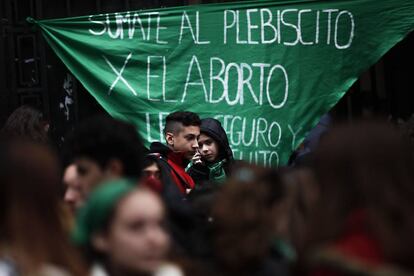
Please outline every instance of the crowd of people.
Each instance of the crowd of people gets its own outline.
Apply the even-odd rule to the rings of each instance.
[[[185,275],[252,275],[256,276],[279,275],[343,276],[350,275],[414,275],[414,259],[410,252],[414,245],[414,220],[412,216],[414,209],[414,158],[411,139],[388,121],[364,121],[330,126],[312,136],[312,147],[308,139],[292,157],[287,167],[267,168],[234,159],[226,133],[219,121],[213,118],[200,118],[196,113],[185,111],[173,112],[165,118],[164,141],[154,142],[147,150],[133,125],[102,115],[83,120],[67,135],[63,149],[53,148],[48,138],[49,123],[37,109],[23,105],[11,115],[0,132],[0,275],[72,276]]]

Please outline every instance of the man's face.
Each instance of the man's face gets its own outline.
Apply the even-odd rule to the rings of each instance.
[[[203,159],[209,162],[216,162],[219,154],[219,147],[217,143],[214,139],[207,135],[202,133],[199,137],[198,141],[199,147],[199,151]]]
[[[77,209],[81,207],[85,200],[85,196],[79,178],[76,165],[72,164],[65,169],[63,178],[63,182],[66,188],[64,196],[64,201],[69,207],[72,212],[75,213]]]
[[[73,195],[71,197],[76,197],[80,200],[77,200],[75,205],[76,209],[82,206],[84,202],[88,197],[91,192],[101,183],[112,179],[121,177],[121,173],[114,171],[112,164],[120,163],[120,161],[116,159],[110,161],[106,168],[102,169],[97,162],[89,158],[85,157],[76,158],[73,164],[76,170],[74,173],[76,174],[76,184],[78,188],[79,196]],[[68,202],[69,197],[68,193],[69,189],[68,187],[65,194],[65,201]]]
[[[197,151],[198,147],[198,142],[197,140],[200,134],[200,128],[197,126],[182,126],[180,130],[174,134],[175,133],[167,133],[167,142],[172,149],[176,152],[182,152],[185,158],[189,160],[192,158]]]
[[[78,180],[84,195],[85,199],[95,187],[101,182],[105,179],[105,171],[101,169],[99,165],[94,161],[88,158],[81,157],[75,160],[75,164],[77,168]]]

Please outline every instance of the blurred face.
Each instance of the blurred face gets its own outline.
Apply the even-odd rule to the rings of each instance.
[[[75,164],[77,168],[78,180],[80,186],[84,194],[85,199],[94,187],[98,184],[105,179],[105,173],[98,164],[90,159],[86,158],[80,158],[75,160]]]
[[[174,152],[182,152],[185,158],[189,160],[192,158],[197,151],[198,147],[198,143],[197,139],[200,134],[200,128],[197,126],[182,126],[180,131],[176,133],[167,133],[167,142]]]
[[[151,178],[158,179],[159,181],[160,177],[161,177],[159,168],[156,163],[154,163],[149,166],[143,169],[143,174],[144,178]]]
[[[202,157],[202,159],[206,160],[210,162],[214,162],[217,161],[219,153],[219,147],[216,141],[212,138],[202,133],[199,137],[198,141],[199,147],[199,151]]]
[[[111,266],[120,271],[141,272],[152,273],[158,268],[165,258],[169,248],[169,237],[164,228],[164,209],[162,203],[156,194],[148,190],[142,189],[138,189],[130,194],[120,202],[116,210],[114,218],[107,234],[104,235],[103,249],[109,257]]]
[[[63,182],[66,188],[64,198],[65,203],[69,206],[72,212],[75,213],[76,210],[82,206],[85,200],[84,192],[80,183],[76,165],[72,164],[66,168],[63,178]]]

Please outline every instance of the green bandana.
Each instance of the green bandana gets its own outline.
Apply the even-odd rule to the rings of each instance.
[[[122,198],[136,187],[135,183],[127,179],[119,179],[106,182],[98,187],[92,193],[83,207],[79,211],[76,218],[76,225],[73,234],[73,240],[78,245],[86,245],[88,244],[93,233],[101,230],[116,205],[120,200]]]

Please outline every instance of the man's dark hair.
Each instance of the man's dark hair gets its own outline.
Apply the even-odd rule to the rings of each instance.
[[[122,163],[124,171],[124,176],[129,177],[140,177],[143,166],[143,157],[146,151],[134,126],[128,123],[117,120],[107,116],[99,115],[88,119],[80,123],[78,127],[68,136],[65,146],[65,158],[67,163],[72,162],[75,158],[85,157],[97,162],[101,169],[105,168],[111,159],[119,159]]]
[[[201,121],[198,115],[195,113],[187,111],[178,111],[168,115],[166,118],[166,122],[164,130],[164,135],[168,132],[174,133],[174,134],[179,132],[179,130],[180,132],[183,125],[185,127],[190,126],[199,126],[201,125]]]

